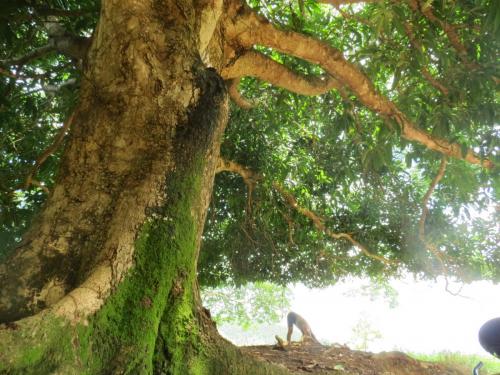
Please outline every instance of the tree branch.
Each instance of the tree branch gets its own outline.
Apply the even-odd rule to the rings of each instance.
[[[338,240],[342,239],[348,241],[362,252],[366,256],[381,262],[387,265],[397,264],[397,261],[388,259],[384,257],[371,253],[366,247],[352,237],[352,235],[348,233],[336,233],[327,228],[324,223],[324,219],[312,211],[299,205],[295,197],[289,192],[279,183],[275,181],[271,183],[273,187],[280,194],[288,205],[302,215],[310,219],[317,230],[322,232],[332,239]],[[253,188],[258,181],[263,179],[263,177],[257,173],[235,162],[220,158],[216,169],[216,173],[227,171],[239,174],[243,179],[246,185]]]
[[[60,36],[49,39],[48,44],[29,52],[22,56],[16,57],[11,59],[1,60],[0,63],[10,65],[24,65],[30,61],[35,60],[55,51],[73,58],[82,59],[84,58],[90,45],[90,38],[70,36]]]
[[[435,88],[439,91],[445,96],[449,96],[449,89],[447,88],[436,79],[431,74],[426,67],[421,67],[422,74],[427,81]],[[405,22],[404,25],[405,32],[413,48],[422,53],[422,47],[420,43],[416,40],[411,23]]]
[[[41,16],[45,16],[68,17],[77,17],[89,15],[93,13],[98,13],[99,9],[91,9],[69,10],[51,8],[47,8],[42,7],[38,8],[35,8],[35,15]]]
[[[242,96],[238,89],[239,83],[241,79],[240,77],[232,79],[226,81],[226,84],[228,89],[228,93],[230,97],[240,108],[245,109],[250,109],[254,107],[254,104],[252,103]]]
[[[296,198],[277,182],[273,182],[273,186],[282,196],[290,207],[294,208],[297,212],[311,220],[318,231],[321,231],[329,237],[336,240],[343,239],[350,242],[366,256],[381,262],[387,265],[396,264],[398,262],[372,253],[363,245],[352,237],[349,233],[336,233],[327,228],[324,223],[324,219],[312,211],[299,205],[296,200]]]
[[[439,250],[435,244],[431,242],[426,239],[425,230],[425,224],[426,218],[429,212],[428,202],[437,185],[444,175],[446,168],[447,162],[447,158],[443,157],[437,174],[433,179],[427,191],[422,200],[422,212],[421,216],[419,220],[418,231],[418,236],[420,240],[424,245],[427,250],[433,254],[440,263],[441,269],[444,275],[446,280],[446,284],[448,285],[448,272],[446,264],[444,258],[444,254]]]
[[[462,289],[463,285],[455,292],[450,290],[449,275],[448,267],[445,260],[446,255],[441,252],[433,242],[426,240],[425,229],[425,224],[426,218],[429,212],[428,202],[437,185],[445,174],[447,163],[447,158],[443,157],[438,171],[436,175],[433,179],[427,191],[422,200],[422,213],[419,220],[418,235],[420,240],[424,245],[426,249],[434,255],[439,262],[441,267],[441,270],[445,278],[445,290],[449,293],[455,296],[459,295]]]
[[[444,175],[446,168],[447,162],[447,158],[443,156],[438,172],[432,181],[427,191],[422,200],[422,213],[419,222],[419,237],[421,241],[425,242],[425,225],[426,217],[428,214],[429,210],[427,205],[429,200],[437,185]]]
[[[48,44],[47,45],[37,48],[29,52],[22,56],[17,57],[10,59],[0,61],[1,63],[9,65],[23,65],[30,61],[37,59],[44,56],[49,53],[55,50],[55,46]]]
[[[73,78],[67,79],[69,80],[64,81],[58,85],[50,84],[42,84],[42,88],[46,93],[51,94],[57,93],[60,90],[64,87],[75,85],[77,81]]]
[[[314,96],[322,94],[341,86],[337,80],[328,75],[322,77],[308,76],[297,73],[285,66],[273,60],[267,56],[259,52],[252,50],[248,50],[221,71],[222,78],[229,79],[250,76],[257,78],[297,94]]]
[[[477,67],[477,64],[471,64],[468,58],[467,50],[465,46],[460,39],[454,25],[450,24],[445,21],[440,19],[434,14],[432,6],[428,1],[424,5],[418,0],[410,0],[409,3],[410,6],[413,11],[419,11],[431,22],[441,27],[446,35],[448,39],[460,58],[467,66],[472,67]]]
[[[10,70],[6,69],[5,69],[0,66],[0,74],[10,78],[16,79],[18,78],[16,74],[12,73]]]
[[[300,58],[322,67],[326,72],[351,89],[361,102],[366,106],[383,117],[391,118],[399,124],[401,129],[401,136],[408,140],[417,142],[432,150],[439,152],[444,155],[467,161],[473,164],[479,164],[486,168],[494,168],[493,162],[487,159],[482,159],[470,149],[463,155],[461,146],[433,136],[419,128],[398,109],[395,104],[377,91],[371,81],[358,67],[347,61],[339,50],[317,39],[296,32],[279,30],[247,6],[243,5],[235,7],[226,19],[225,25],[228,38],[243,48],[249,49],[255,44],[260,44]]]
[[[35,162],[35,164],[32,168],[25,181],[23,188],[26,189],[31,185],[35,185],[41,187],[48,194],[48,189],[41,184],[41,183],[34,179],[34,177],[38,170],[48,157],[54,153],[58,148],[63,140],[66,133],[71,125],[73,121],[74,115],[74,111],[68,118],[59,131],[56,136],[53,143],[39,156]]]

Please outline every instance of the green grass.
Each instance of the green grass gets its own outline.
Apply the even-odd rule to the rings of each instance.
[[[482,356],[471,354],[467,354],[452,352],[440,352],[438,353],[428,354],[408,353],[415,359],[433,362],[437,362],[456,367],[467,373],[472,374],[472,370],[478,362],[482,361],[484,365],[480,371],[480,375],[487,375],[500,374],[500,359],[497,359],[492,356]]]

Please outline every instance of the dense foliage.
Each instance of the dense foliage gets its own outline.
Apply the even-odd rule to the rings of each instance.
[[[443,253],[441,261],[425,247],[419,234],[419,222],[423,209],[422,200],[438,170],[442,155],[401,138],[398,125],[367,110],[349,90],[332,91],[322,96],[300,96],[247,77],[240,86],[244,96],[255,101],[255,107],[247,111],[234,106],[222,149],[222,156],[252,170],[260,177],[250,191],[240,175],[221,172],[217,177],[205,231],[199,267],[201,284],[209,286],[267,280],[282,284],[299,281],[312,285],[328,285],[349,275],[388,277],[409,271],[429,278],[442,273],[467,281],[478,279],[500,280],[500,257],[498,247],[498,172],[450,158],[446,172],[429,201],[430,211],[425,222],[425,237]],[[499,75],[496,60],[500,30],[500,10],[493,0],[422,2],[417,10],[412,2],[379,2],[336,7],[311,1],[252,1],[248,3],[281,29],[298,31],[332,44],[367,74],[375,85],[421,128],[438,137],[461,144],[498,164],[498,97],[495,91]],[[56,0],[52,1],[6,1],[0,7],[0,257],[13,250],[55,181],[60,147],[36,168],[31,185],[25,183],[37,160],[52,143],[79,96],[80,60],[68,53],[43,48],[51,38],[85,38],[91,36],[100,5],[93,1]],[[329,231],[349,234],[371,252],[388,260],[387,264],[365,254],[344,239],[334,240],[288,203],[277,184],[295,197],[299,205],[321,217]],[[262,46],[263,53],[303,74],[321,74],[320,68]],[[450,36],[450,27],[458,38],[459,45]]]

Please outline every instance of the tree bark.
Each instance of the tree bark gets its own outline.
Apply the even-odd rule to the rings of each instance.
[[[215,69],[206,67],[207,60],[216,68],[219,57],[209,39],[216,29],[217,16],[212,10],[221,8],[223,1],[155,1],[109,0],[103,2],[100,19],[86,62],[79,104],[75,112],[69,140],[62,161],[57,183],[44,209],[15,252],[0,268],[0,354],[0,374],[148,374],[283,373],[248,359],[243,360],[238,350],[219,337],[205,310],[201,306],[196,279],[196,266],[206,211],[209,203],[221,139],[228,115],[228,103],[225,85]]]

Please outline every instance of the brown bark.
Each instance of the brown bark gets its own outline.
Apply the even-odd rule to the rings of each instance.
[[[201,8],[197,17],[188,3],[156,6],[151,2],[111,1],[103,4],[100,21],[87,62],[80,97],[67,147],[64,153],[57,183],[41,215],[25,236],[21,245],[0,269],[0,321],[11,321],[57,304],[57,310],[72,317],[88,315],[100,307],[113,288],[120,284],[133,262],[134,244],[138,230],[146,220],[152,208],[161,205],[164,199],[165,175],[175,167],[173,153],[176,135],[187,125],[190,115],[208,89],[205,80],[213,81],[210,71],[206,71],[198,57]],[[207,157],[207,163],[218,154],[214,143]]]
[[[303,95],[308,95],[312,96],[322,94],[334,89],[342,87],[337,80],[330,76],[319,77],[311,76],[306,76],[299,74],[259,52],[251,50],[245,52],[229,65],[225,66],[221,73],[224,79],[230,79],[248,76],[255,77],[270,83],[275,86]]]
[[[230,97],[240,108],[245,109],[250,109],[254,107],[254,104],[252,103],[247,99],[242,96],[238,89],[239,83],[241,79],[240,77],[236,77],[238,78],[231,79],[227,81],[228,92]]]
[[[196,31],[216,29],[199,25],[204,9],[183,1],[162,2],[158,9],[156,1],[113,0],[103,3],[102,15],[88,62],[79,105],[76,110],[58,181],[42,214],[14,255],[1,268],[0,322],[8,322],[0,327],[0,373],[130,374],[165,373],[180,375],[193,373],[284,374],[284,370],[255,361],[218,336],[210,319],[200,305],[196,279],[196,262],[228,108],[225,84],[213,69],[204,67],[198,55],[202,52],[217,66],[216,54],[201,45]],[[44,307],[39,313],[17,321],[11,321],[37,312]]]

